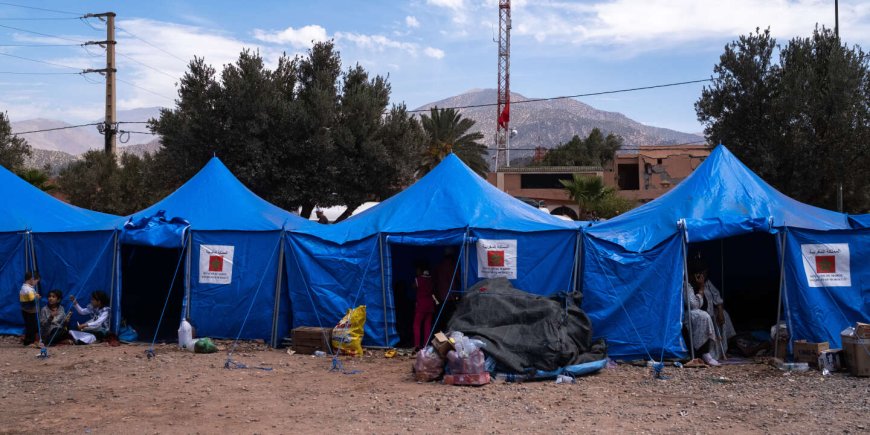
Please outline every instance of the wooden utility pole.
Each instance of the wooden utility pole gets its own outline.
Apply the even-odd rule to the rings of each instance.
[[[116,46],[114,21],[116,14],[113,12],[95,14],[85,14],[85,18],[95,17],[106,22],[107,34],[105,41],[89,41],[83,45],[100,45],[106,49],[106,69],[87,69],[82,72],[87,73],[97,72],[105,75],[106,81],[105,119],[103,124],[97,128],[105,136],[105,152],[109,155],[115,155],[117,147],[116,135],[117,131],[116,116],[116,81],[115,74],[117,71],[115,67],[115,44]]]

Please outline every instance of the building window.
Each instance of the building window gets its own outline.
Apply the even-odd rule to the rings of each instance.
[[[563,189],[564,187],[559,180],[572,180],[572,174],[560,173],[554,173],[550,174],[521,174],[521,189]]]
[[[618,185],[620,190],[639,190],[639,164],[618,164],[617,167]]]

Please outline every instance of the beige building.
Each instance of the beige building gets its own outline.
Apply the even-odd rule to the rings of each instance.
[[[552,212],[560,207],[567,207],[576,213],[578,209],[558,180],[571,180],[573,174],[602,177],[606,186],[618,188],[620,196],[642,203],[648,202],[662,195],[688,176],[710,153],[711,149],[707,145],[679,146],[644,146],[636,150],[629,150],[619,153],[610,167],[534,167],[502,168],[497,172],[492,172],[487,175],[487,180],[501,190],[513,196],[541,201],[546,208]]]

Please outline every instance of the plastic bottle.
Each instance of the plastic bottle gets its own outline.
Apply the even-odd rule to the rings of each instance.
[[[314,356],[318,357],[322,357],[326,356],[326,352],[319,350],[318,350],[314,352]]]
[[[192,327],[187,319],[183,319],[178,330],[178,339],[179,347],[186,350],[193,351],[193,347],[194,342],[192,336]]]

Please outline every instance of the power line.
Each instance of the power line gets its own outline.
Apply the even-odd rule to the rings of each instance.
[[[132,57],[116,51],[116,55],[123,57],[136,63],[147,68],[157,72],[173,79],[177,79],[179,78],[168,73],[151,66]]]
[[[41,60],[24,57],[0,52],[0,55],[29,61],[45,64],[53,66],[67,68],[72,69],[81,70],[81,68],[74,67]]]
[[[118,26],[114,27],[128,34],[134,38],[142,42],[175,58],[187,64],[188,60],[182,58],[172,53],[149,42],[141,38],[127,30]]]
[[[75,72],[18,72],[4,71],[0,71],[0,74],[17,75],[78,75],[81,73]]]
[[[603,95],[628,92],[678,86],[690,84],[701,83],[711,81],[712,78],[705,79],[679,82],[648,86],[615,90],[597,92],[545,98],[537,98],[511,102],[512,105],[544,101],[549,101],[563,99],[568,99],[582,97]],[[445,107],[442,109],[461,109],[497,106],[498,103],[488,103],[484,104],[469,105],[461,106]],[[409,110],[408,113],[423,112],[427,112],[431,109],[420,109],[416,110]]]
[[[36,130],[21,132],[13,132],[12,135],[21,135],[26,134],[46,132],[53,131],[69,129],[92,126],[101,125],[104,123],[88,123],[90,124],[85,124],[68,126],[53,128],[46,129]]]
[[[0,47],[66,47],[79,46],[82,44],[0,44]]]
[[[9,29],[23,32],[37,35],[47,37],[75,42],[80,44],[84,42],[82,41],[76,40],[60,36],[47,34],[30,30],[20,28],[11,26],[4,25],[0,25],[0,28],[5,28]]]
[[[166,96],[155,92],[151,90],[144,88],[127,81],[123,80],[119,78],[116,78],[117,81],[121,82],[133,87],[144,91],[171,101],[175,101],[175,99]]]
[[[0,21],[45,21],[68,20],[77,20],[77,17],[59,18],[61,17],[50,17],[28,18],[22,18],[4,17],[0,19]]]
[[[42,8],[24,5],[12,3],[4,2],[0,2],[0,5],[2,5],[22,8],[36,10],[66,14],[75,15],[83,15],[80,13],[72,12],[52,9]]]

